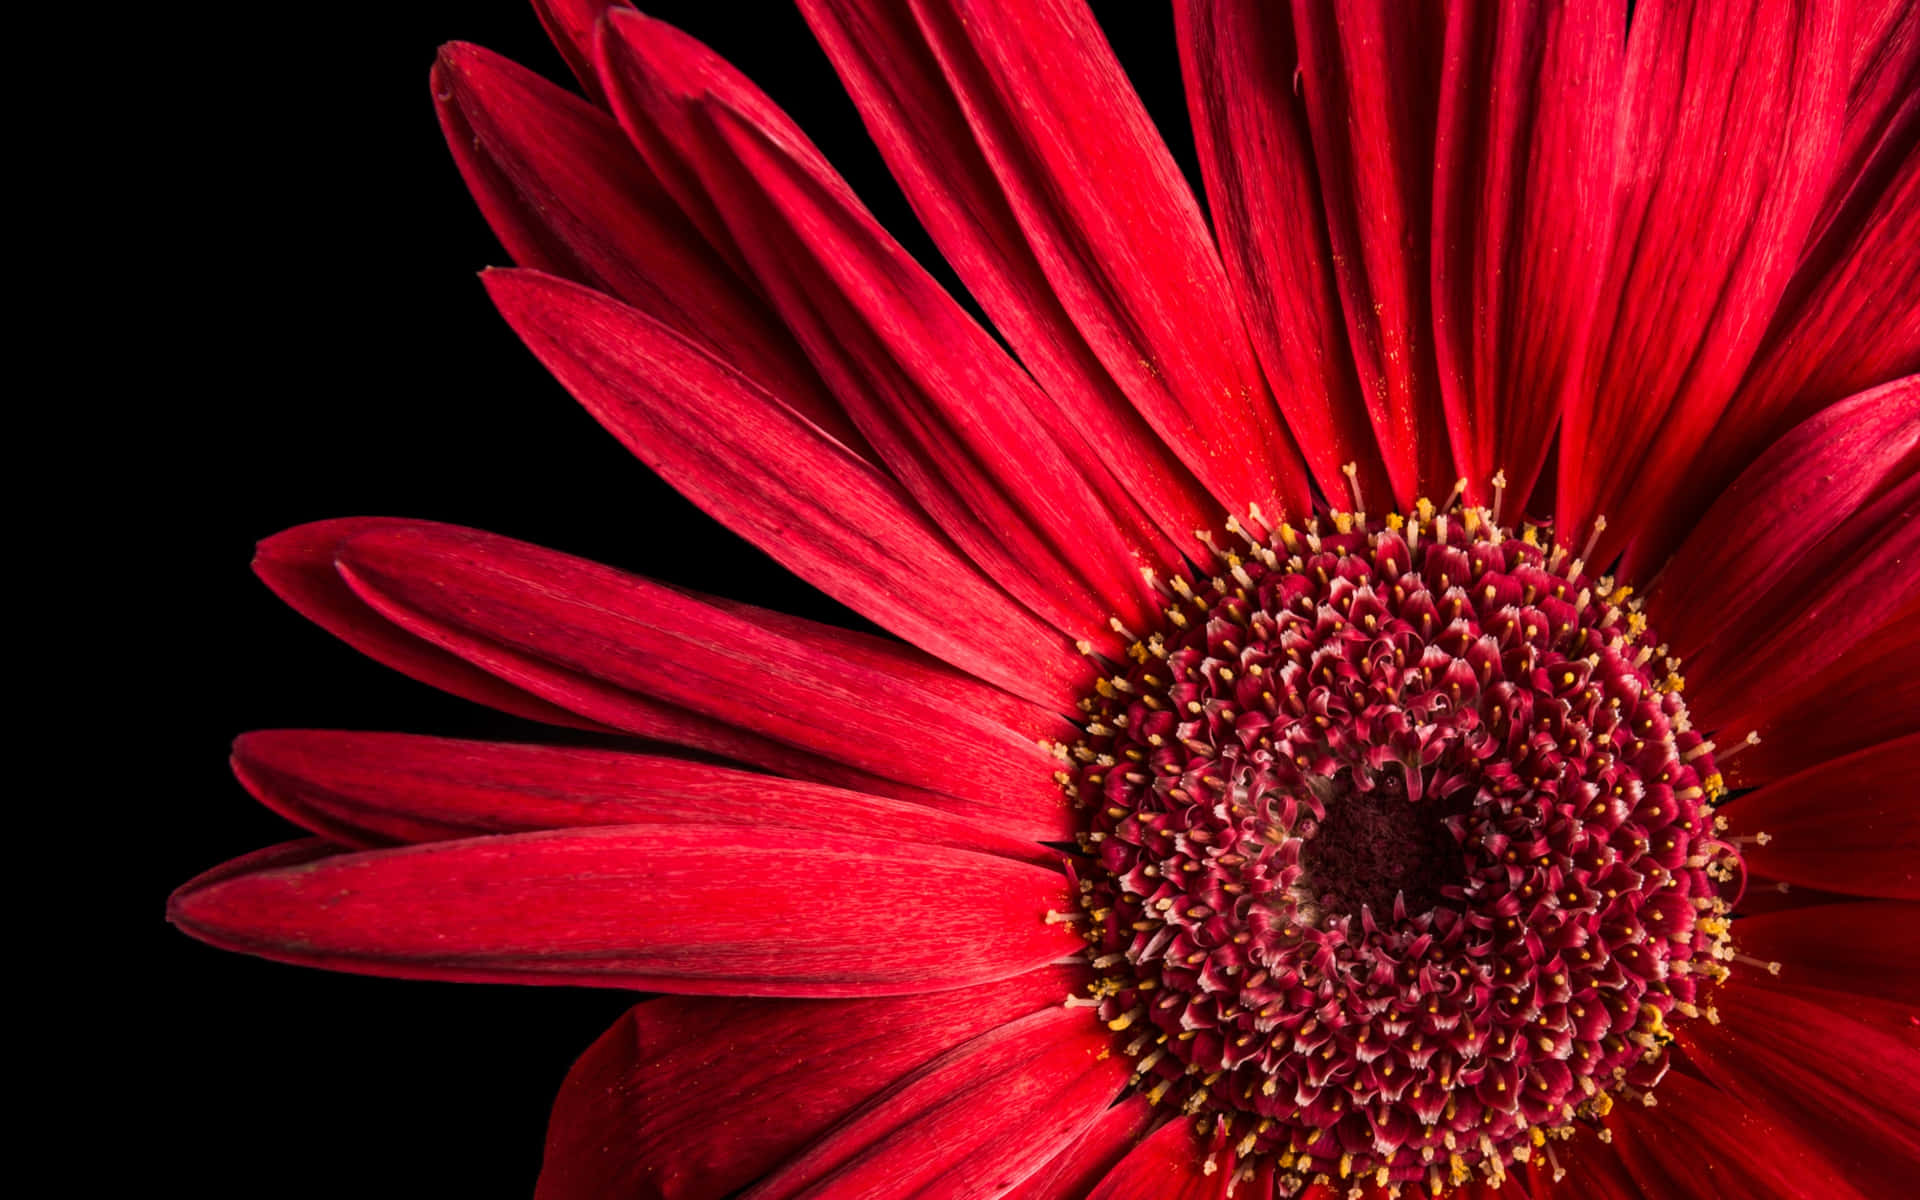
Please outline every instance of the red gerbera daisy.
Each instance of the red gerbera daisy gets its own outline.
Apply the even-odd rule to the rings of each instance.
[[[1548,1195],[1900,1195],[1920,1167],[1920,809],[1907,771],[1920,736],[1920,19],[1912,4],[1654,3],[1418,6],[1190,0],[1174,14],[1210,225],[1079,0],[801,0],[912,209],[986,317],[979,322],[884,231],[791,120],[718,56],[664,23],[589,0],[538,6],[585,99],[471,45],[443,51],[433,91],[455,160],[518,268],[488,274],[487,291],[532,352],[636,456],[703,509],[893,638],[853,632],[657,583],[489,533],[400,518],[320,521],[263,542],[256,570],[289,604],[371,656],[465,698],[606,741],[586,749],[303,730],[242,737],[234,767],[258,799],[317,835],[228,863],[181,888],[171,915],[196,938],[286,961],[409,978],[579,984],[653,991],[584,1055],[553,1111],[542,1197]]]

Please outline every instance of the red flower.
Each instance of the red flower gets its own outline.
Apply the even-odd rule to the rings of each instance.
[[[1534,1195],[1897,1195],[1920,1168],[1920,833],[1907,764],[1920,742],[1920,18],[1909,4],[1668,3],[1622,6],[1185,3],[1175,11],[1211,229],[1081,5],[804,0],[802,7],[915,211],[1008,349],[890,239],[796,127],[735,70],[671,27],[592,2],[541,6],[586,102],[475,47],[447,47],[433,89],[456,161],[519,269],[488,274],[490,295],[536,356],[648,467],[777,561],[901,640],[862,635],[669,587],[490,534],[416,521],[356,518],[297,527],[262,544],[256,570],[291,605],[373,657],[454,693],[547,724],[677,746],[683,754],[289,730],[241,738],[234,767],[257,798],[318,836],[228,863],[180,889],[172,918],[199,939],[285,961],[412,978],[583,984],[670,993],[638,1005],[577,1064],[554,1111],[541,1195],[1416,1195],[1456,1188]]]

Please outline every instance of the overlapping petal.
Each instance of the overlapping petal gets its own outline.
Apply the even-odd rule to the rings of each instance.
[[[1228,1195],[1227,1186],[1233,1174],[1224,1154],[1211,1158],[1212,1149],[1196,1129],[1192,1119],[1177,1118],[1166,1123],[1139,1144],[1107,1173],[1089,1195],[1089,1200],[1220,1200]]]
[[[1768,834],[1767,844],[1748,847],[1743,854],[1750,869],[1771,878],[1851,895],[1912,900],[1920,899],[1920,805],[1915,805],[1912,773],[1915,753],[1920,753],[1920,735],[1909,735],[1811,768],[1733,801],[1726,810],[1742,834]]]

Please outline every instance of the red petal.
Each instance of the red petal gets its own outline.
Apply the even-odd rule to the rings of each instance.
[[[1616,1137],[1621,1157],[1649,1195],[1687,1197],[1699,1200],[1760,1196],[1816,1200],[1859,1197],[1843,1180],[1833,1178],[1790,1130],[1708,1085],[1672,1071],[1657,1090],[1657,1107],[1645,1108],[1628,1102],[1617,1106]]]
[[[1445,31],[1443,10],[1439,4],[1377,0],[1334,6],[1297,0],[1293,12],[1306,106],[1311,126],[1336,275],[1363,392],[1399,508],[1407,509],[1420,494],[1443,494],[1455,476],[1429,332],[1432,326],[1429,257],[1436,122]]]
[[[783,1200],[788,1197],[1001,1196],[1077,1139],[1123,1088],[1128,1070],[1126,1059],[1111,1053],[1111,1035],[1083,1010],[1053,1006],[959,1045],[872,1100],[748,1192],[741,1200]]]
[[[1359,389],[1334,279],[1305,110],[1293,83],[1297,57],[1291,20],[1284,8],[1261,0],[1188,0],[1175,6],[1176,29],[1196,147],[1227,272],[1269,385],[1322,493],[1343,502],[1349,490],[1342,465],[1356,462],[1363,493],[1385,499],[1392,493]]]
[[[651,124],[698,174],[757,278],[882,461],[958,545],[1023,604],[1075,639],[1091,641],[1117,658],[1123,647],[1107,627],[1115,612],[1132,627],[1147,620],[1149,598],[1124,535],[1038,416],[1050,407],[1029,378],[875,222],[809,143],[748,86],[711,91],[710,51],[676,31],[637,16],[613,19],[602,47],[609,71],[619,72],[613,101],[629,129]]]
[[[1156,1119],[1152,1104],[1142,1094],[1135,1094],[1100,1114],[1079,1139],[1006,1195],[1006,1200],[1081,1200],[1137,1143]]]
[[[475,46],[443,46],[431,80],[446,140],[482,213],[516,262],[592,287],[625,301],[727,363],[843,442],[865,447],[778,319],[702,239],[633,150],[613,118],[507,60]]]
[[[1832,406],[1794,429],[1746,469],[1699,523],[1662,573],[1650,601],[1649,616],[1676,654],[1689,659],[1719,630],[1745,630],[1741,618],[1771,598],[1770,594],[1828,534],[1882,492],[1920,445],[1920,377],[1899,381]]]
[[[1009,832],[1038,839],[1057,838],[1066,826],[1066,806],[1052,775],[1057,765],[1033,738],[999,722],[991,695],[979,707],[917,685],[927,668],[916,660],[898,672],[883,658],[861,662],[844,653],[845,639],[793,618],[757,619],[760,611],[741,605],[720,607],[660,584],[512,540],[450,526],[418,523],[358,537],[340,550],[340,570],[358,592],[392,621],[564,705],[619,725],[627,697],[662,703],[902,784],[971,799],[1004,815]]]
[[[1571,394],[1563,422],[1558,518],[1566,535],[1582,539],[1596,514],[1611,523],[1596,561],[1606,561],[1635,536],[1637,557],[1657,565],[1687,529],[1694,514],[1673,508],[1669,495],[1697,463],[1700,449],[1752,359],[1803,248],[1828,186],[1844,111],[1849,30],[1843,7],[1776,0],[1670,0],[1636,7],[1630,32],[1615,165],[1617,226],[1598,311],[1614,315],[1595,329],[1589,379]]]
[[[616,0],[532,0],[534,9],[549,37],[575,75],[584,93],[596,104],[604,106],[604,94],[597,77],[592,54],[593,34],[596,24],[608,9],[616,6]]]
[[[1852,55],[1846,120],[1832,188],[1816,228],[1826,230],[1833,225],[1845,225],[1863,198],[1884,189],[1888,175],[1920,145],[1920,11],[1908,0],[1857,0],[1853,6]]]
[[[246,734],[234,744],[233,770],[253,794],[276,812],[342,844],[369,847],[583,826],[650,824],[733,825],[850,833],[980,851],[1045,864],[1057,861],[1055,852],[1001,832],[994,810],[955,804],[947,811],[865,794],[657,755],[442,739],[399,734],[282,730]]]
[[[959,0],[927,0],[912,6],[915,20],[1038,266],[1081,338],[1147,422],[1221,504],[1240,515],[1257,503],[1270,515],[1304,512],[1311,501],[1305,471],[1264,386],[1198,206],[1085,5],[1057,0],[1014,5]]]
[[[1223,1200],[1232,1172],[1232,1163],[1209,1158],[1210,1145],[1198,1135],[1190,1117],[1169,1121],[1131,1151],[1101,1181],[1089,1195],[1089,1200]]]
[[[406,525],[404,521],[382,518],[345,518],[302,525],[264,540],[257,547],[252,569],[272,591],[300,614],[368,656],[411,677],[465,698],[515,715],[546,723],[607,732],[609,728],[535,696],[392,624],[371,609],[340,578],[334,566],[334,554],[342,543],[363,532]]]
[[[1740,918],[1733,926],[1736,949],[1759,960],[1782,963],[1781,982],[1908,1003],[1920,998],[1920,905],[1901,901],[1870,901],[1854,903],[1817,905]]]
[[[1520,500],[1532,494],[1558,423],[1563,395],[1577,380],[1594,322],[1594,304],[1614,215],[1607,198],[1612,172],[1614,114],[1624,73],[1627,6],[1622,0],[1561,6],[1541,3],[1457,4],[1448,8],[1445,72],[1440,99],[1433,204],[1433,288],[1437,359],[1458,470],[1479,495],[1497,470]]]
[[[1047,911],[1067,908],[1064,882],[1056,872],[1008,859],[939,847],[789,829],[755,830],[729,826],[649,825],[501,836],[355,853],[187,885],[172,897],[169,916],[183,930],[216,946],[299,964],[378,975],[474,982],[563,983],[696,994],[799,996],[897,995],[942,990],[1017,975],[1073,953],[1081,943],[1065,924],[1048,924]]]
[[[1749,868],[1768,877],[1853,895],[1920,900],[1920,805],[1914,802],[1913,771],[1920,735],[1910,735],[1818,766],[1732,801],[1725,809],[1738,834],[1768,833],[1769,844],[1748,846],[1742,853]]]
[[[1167,543],[1153,552],[1169,570],[1177,566],[1177,547],[1204,554],[1192,533],[1218,524],[1217,507],[1138,413],[1078,331],[1021,230],[1018,218],[968,124],[967,113],[944,81],[939,63],[907,6],[859,0],[802,0],[802,10],[847,88],[891,172],[942,253],[1056,406],[1048,422],[1061,432],[1062,445],[1117,513],[1136,506]]]
[[[1745,616],[1720,626],[1686,668],[1699,681],[1687,694],[1695,719],[1708,728],[1737,729],[1748,725],[1746,709],[1761,702],[1771,690],[1790,691],[1826,668],[1856,644],[1883,627],[1894,614],[1920,594],[1920,472],[1912,472],[1877,499],[1838,522]]]
[[[730,1000],[662,998],[633,1007],[581,1057],[567,1077],[553,1111],[536,1200],[697,1200],[734,1193],[774,1168],[873,1095],[955,1045],[1049,1005],[1075,990],[1077,976],[1066,969],[1051,968],[984,985],[926,996],[835,1001]]]
[[[1689,1056],[1710,1080],[1780,1126],[1804,1135],[1833,1165],[1806,1178],[1814,1196],[1827,1196],[1837,1177],[1853,1180],[1872,1195],[1900,1195],[1920,1170],[1920,1032],[1909,1029],[1904,1037],[1869,1026],[1800,996],[1735,985],[1716,999],[1723,1020],[1716,1026],[1689,1021],[1684,1038]],[[1769,1141],[1741,1138],[1739,1144],[1760,1151]],[[1663,1104],[1676,1072],[1660,1088]]]
[[[1759,785],[1882,742],[1920,731],[1920,597],[1877,631],[1860,640],[1852,649],[1796,689],[1765,695],[1745,716],[1762,740],[1724,764],[1727,781],[1739,787]]]
[[[898,484],[754,384],[641,314],[571,285],[528,272],[489,272],[485,281],[497,305],[530,348],[569,390],[641,460],[710,514],[810,582],[892,632],[984,679],[1066,711],[1077,694],[1086,668],[1066,641],[1020,607],[956,552]]]

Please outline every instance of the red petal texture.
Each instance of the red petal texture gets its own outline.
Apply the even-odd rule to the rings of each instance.
[[[1882,742],[1920,731],[1920,602],[1919,598],[1799,688],[1765,695],[1745,715],[1762,740],[1725,762],[1722,768],[1732,786],[1756,786]]]
[[[1270,388],[1320,490],[1330,498],[1347,496],[1343,465],[1355,462],[1364,494],[1385,499],[1391,492],[1354,371],[1333,271],[1304,107],[1293,85],[1297,55],[1291,18],[1282,6],[1254,0],[1185,0],[1174,8],[1181,62],[1198,154],[1224,263]]]
[[[1073,1144],[1007,1194],[1007,1200],[1081,1200],[1146,1133],[1156,1118],[1151,1102],[1137,1092],[1100,1114]]]
[[[846,1000],[733,1000],[661,998],[634,1007],[586,1051],[570,1072],[555,1103],[536,1200],[703,1200],[732,1193],[765,1175],[871,1097],[950,1048],[1045,1007],[1056,1006],[1081,983],[1075,971],[1051,968],[992,983],[924,996]]]
[[[1085,5],[1078,0],[1043,0],[1017,5],[958,0],[926,0],[912,4],[913,15],[1052,290],[1093,352],[1155,431],[1223,506],[1240,515],[1258,503],[1269,515],[1304,512],[1310,500],[1304,468],[1269,397],[1198,206]]]
[[[1812,768],[1731,802],[1724,809],[1738,834],[1768,833],[1769,844],[1749,846],[1742,853],[1749,869],[1766,877],[1858,896],[1920,900],[1920,806],[1914,803],[1913,771],[1920,748],[1920,735],[1910,735]]]
[[[170,902],[170,919],[193,936],[221,947],[300,964],[376,975],[472,982],[564,983],[698,994],[806,996],[894,995],[943,990],[1017,975],[1074,952],[1081,942],[1064,924],[1048,924],[1046,914],[1067,904],[1059,874],[1024,862],[958,850],[841,834],[689,824],[611,827],[482,838],[349,854],[184,886]]]
[[[1310,121],[1335,271],[1362,389],[1398,507],[1405,509],[1422,493],[1443,494],[1455,475],[1434,358],[1427,233],[1432,223],[1436,126],[1446,34],[1444,13],[1439,3],[1369,0],[1336,6],[1297,0],[1293,9],[1306,111]]]
[[[433,72],[433,91],[449,148],[488,223],[518,264],[572,280],[617,297],[719,358],[849,446],[865,446],[777,318],[706,244],[640,159],[613,118],[505,59],[477,47],[456,44],[443,47]]]
[[[1503,470],[1515,497],[1529,497],[1547,457],[1565,393],[1578,376],[1594,320],[1594,301],[1611,233],[1615,106],[1624,75],[1626,4],[1620,0],[1599,3],[1455,3],[1447,11],[1446,56],[1435,148],[1432,286],[1437,361],[1457,468],[1473,495],[1483,495],[1494,472]]]
[[[368,656],[418,680],[489,707],[545,723],[602,731],[609,728],[533,695],[382,619],[341,579],[333,564],[336,549],[359,534],[406,525],[404,521],[382,518],[343,518],[296,526],[259,543],[252,569],[272,591],[300,614]]]
[[[1833,1165],[1800,1181],[1811,1196],[1830,1196],[1844,1178],[1872,1196],[1901,1196],[1920,1173],[1920,1030],[1910,1026],[1903,1035],[1878,1029],[1802,997],[1735,984],[1717,999],[1722,1023],[1688,1022],[1683,1039],[1690,1057],[1711,1081],[1778,1125],[1808,1140]],[[1674,1096],[1675,1106],[1668,1105],[1667,1089],[1680,1077],[1677,1072],[1660,1085],[1662,1107],[1651,1117],[1684,1119],[1689,1092]]]
[[[1141,417],[1079,331],[1052,286],[967,118],[914,14],[908,6],[864,0],[802,0],[801,9],[837,70],[890,170],[943,255],[1053,402],[1049,423],[1065,449],[1115,512],[1140,511],[1140,520],[1168,540],[1151,551],[1165,569],[1178,567],[1177,545],[1199,550],[1193,531],[1217,524],[1217,507]],[[1143,527],[1143,543],[1157,542]]]
[[[895,481],[734,370],[640,313],[578,287],[530,272],[488,272],[489,294],[528,346],[568,389],[639,458],[700,507],[805,579],[887,629],[981,678],[1066,709],[1086,669],[1071,645],[1014,602],[959,554]]]
[[[975,1038],[937,1058],[860,1108],[744,1195],[742,1200],[784,1200],[789,1197],[1000,1197],[1076,1140],[1121,1091],[1130,1065],[1112,1051],[1110,1034],[1084,1009],[1054,1006]]]
[[[531,0],[535,11],[550,39],[572,70],[586,95],[595,104],[604,106],[604,92],[599,83],[592,52],[596,24],[608,9],[616,6],[615,0]]]
[[[1220,1200],[1227,1195],[1227,1184],[1232,1174],[1232,1161],[1223,1153],[1209,1163],[1210,1147],[1196,1132],[1192,1118],[1179,1118],[1164,1124],[1109,1171],[1089,1195],[1089,1200]]]
[[[1688,659],[1722,628],[1745,628],[1740,620],[1759,604],[1837,527],[1881,493],[1892,479],[1911,472],[1920,443],[1920,377],[1903,379],[1829,407],[1785,435],[1747,468],[1707,513],[1660,576],[1648,614],[1676,654]]]
[[[1560,1183],[1551,1185],[1551,1190],[1540,1189],[1534,1194],[1542,1198],[1551,1196],[1554,1200],[1644,1200],[1645,1196],[1628,1171],[1616,1146],[1599,1140],[1597,1136],[1584,1132],[1569,1143],[1553,1146],[1553,1153],[1566,1173]]]
[[[233,769],[252,794],[272,810],[343,845],[370,847],[574,827],[643,824],[728,825],[847,833],[980,851],[1051,866],[1059,856],[1041,845],[1005,834],[988,807],[969,813],[964,803],[943,811],[891,799],[658,755],[431,738],[400,734],[283,730],[246,734],[234,744]]]
[[[1790,691],[1823,670],[1920,596],[1920,472],[1910,471],[1880,497],[1836,524],[1744,617],[1722,624],[1702,650],[1685,665],[1698,684],[1688,689],[1688,704],[1697,721],[1707,728],[1737,730],[1748,726],[1747,708],[1761,702],[1771,690]]]
[[[1912,1004],[1920,997],[1920,905],[1903,901],[1869,901],[1843,904],[1822,904],[1741,918],[1733,925],[1736,949],[1759,960],[1782,963],[1781,982]]]
[[[1744,1106],[1710,1086],[1678,1072],[1670,1072],[1658,1088],[1658,1107],[1645,1108],[1630,1102],[1616,1106],[1615,1136],[1618,1152],[1648,1197],[1720,1200],[1725,1197],[1777,1197],[1787,1200],[1838,1200],[1860,1194],[1832,1173],[1790,1131],[1763,1113]]]
[[[1642,540],[1635,552],[1657,564],[1693,516],[1667,504],[1746,370],[1801,254],[1829,184],[1844,112],[1849,26],[1844,6],[1776,0],[1658,0],[1635,8],[1617,130],[1614,243],[1598,305],[1606,319],[1595,330],[1589,374],[1572,393],[1563,418],[1557,515],[1563,535],[1579,542],[1597,514],[1611,522],[1597,561],[1607,561],[1632,533]]]
[[[635,16],[612,20],[602,46],[617,111],[629,130],[649,126],[697,173],[757,279],[888,469],[967,554],[1023,604],[1076,639],[1090,640],[1117,655],[1122,647],[1106,626],[1114,612],[1135,625],[1146,619],[1146,594],[1126,537],[1035,415],[1047,405],[1034,384],[870,216],[804,137],[760,95],[726,75],[706,48],[663,25]]]
[[[910,787],[967,798],[1001,813],[1010,833],[1056,839],[1067,826],[1067,805],[1052,777],[1057,764],[1036,741],[996,720],[997,699],[988,694],[978,706],[916,685],[926,666],[915,660],[905,672],[852,660],[842,650],[845,639],[793,618],[758,619],[759,609],[716,606],[669,587],[530,545],[457,527],[419,523],[357,537],[340,551],[341,570],[358,592],[390,620],[574,709],[620,724],[627,696],[664,704]],[[867,791],[857,774],[848,785]]]
[[[1852,55],[1846,120],[1832,188],[1816,228],[1827,232],[1834,223],[1845,224],[1864,198],[1883,188],[1889,173],[1920,145],[1920,11],[1907,0],[1853,0]]]

